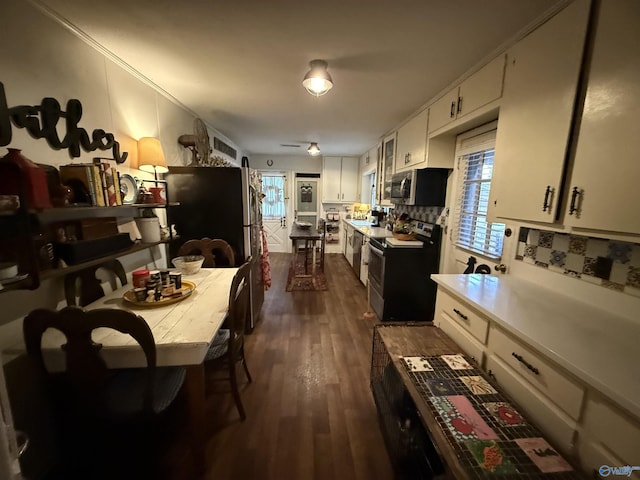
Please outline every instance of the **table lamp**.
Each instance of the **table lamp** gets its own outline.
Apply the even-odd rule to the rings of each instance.
[[[154,203],[166,203],[161,194],[163,188],[158,186],[158,173],[164,173],[168,172],[167,164],[160,141],[156,138],[150,137],[144,137],[138,140],[138,169],[144,171],[154,173],[155,186],[149,189],[153,195],[154,199]]]

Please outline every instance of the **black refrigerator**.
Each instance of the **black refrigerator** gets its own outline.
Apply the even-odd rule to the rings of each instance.
[[[245,167],[239,168],[209,167],[170,167],[166,175],[168,203],[168,221],[177,234],[172,238],[169,249],[171,258],[175,257],[180,246],[188,240],[206,237],[224,239],[233,249],[238,267],[251,256],[251,315],[248,330],[252,330],[259,319],[261,309],[264,299],[264,285],[262,271],[261,244],[261,217],[260,204],[261,186],[259,178],[255,171]]]

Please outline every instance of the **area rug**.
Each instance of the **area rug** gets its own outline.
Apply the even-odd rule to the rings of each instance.
[[[293,291],[322,291],[327,290],[327,283],[324,273],[320,269],[316,267],[316,273],[312,276],[300,276],[304,274],[304,264],[302,260],[295,265],[295,268],[290,266],[288,275],[286,291],[290,292]]]

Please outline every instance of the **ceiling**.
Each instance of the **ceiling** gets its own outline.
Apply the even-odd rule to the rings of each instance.
[[[373,0],[329,0],[314,3],[286,0],[249,0],[236,2],[215,0],[111,0],[97,3],[84,0],[37,0],[54,11],[181,102],[240,147],[245,154],[304,154],[309,142],[318,142],[323,154],[359,155],[375,145],[379,138],[399,124],[438,93],[559,3],[566,3],[558,0],[403,0],[396,2]],[[311,59],[326,59],[335,87],[319,99],[308,94],[300,84]],[[300,144],[300,148],[285,147],[281,144]]]

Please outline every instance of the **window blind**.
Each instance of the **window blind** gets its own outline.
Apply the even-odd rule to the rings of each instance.
[[[495,131],[487,133],[460,141],[458,147],[458,183],[456,203],[456,225],[454,243],[458,246],[492,258],[499,258],[502,253],[505,224],[488,222],[486,218],[493,170]]]

